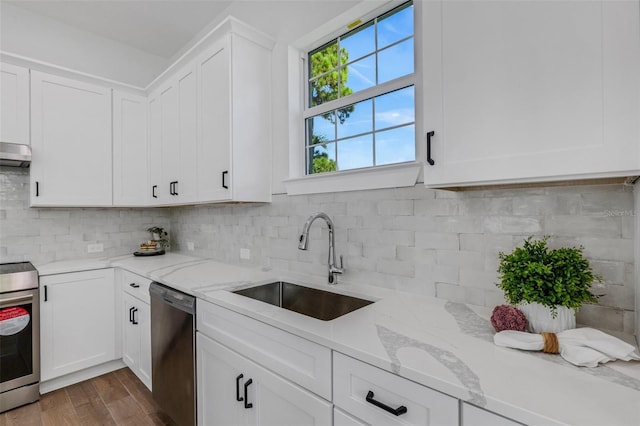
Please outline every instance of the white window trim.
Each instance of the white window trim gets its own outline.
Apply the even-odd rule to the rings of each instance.
[[[377,2],[363,2],[320,27],[289,47],[288,73],[289,77],[289,179],[283,180],[288,195],[296,195],[413,186],[421,179],[425,153],[418,141],[422,140],[423,127],[422,122],[422,61],[420,37],[422,36],[421,21],[421,2],[414,0],[414,47],[415,51],[413,76],[409,78],[402,78],[395,82],[385,83],[381,87],[404,87],[414,84],[415,108],[416,161],[310,175],[305,175],[305,134],[304,117],[308,115],[305,102],[307,86],[305,66],[307,53],[323,43],[347,32],[347,25],[358,19],[366,22],[398,6],[402,2],[391,0],[381,5]]]

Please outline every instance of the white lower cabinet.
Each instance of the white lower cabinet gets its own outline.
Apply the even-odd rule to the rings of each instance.
[[[119,358],[119,334],[117,326],[117,299],[113,268],[44,276],[40,277],[41,335],[41,381],[45,381],[101,364]]]
[[[374,425],[459,425],[459,419],[457,399],[344,355],[333,352],[333,401],[336,406],[363,422]],[[349,423],[343,418],[344,424],[353,424],[354,420]]]
[[[334,407],[334,419],[333,426],[367,426],[367,424],[355,418],[336,407]]]
[[[198,425],[290,425],[294,426],[311,425],[330,425],[332,421],[332,404],[304,389],[269,371],[232,350],[198,332],[197,337],[197,377]]]
[[[461,426],[517,426],[522,424],[488,411],[467,403],[462,403],[462,415],[460,423]]]
[[[152,386],[151,361],[151,335],[149,289],[150,280],[126,271],[119,271],[123,294],[122,309],[123,333],[123,361],[150,390]]]

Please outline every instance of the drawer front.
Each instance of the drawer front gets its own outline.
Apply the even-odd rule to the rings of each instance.
[[[150,305],[149,285],[150,287],[151,280],[125,270],[121,270],[121,280],[124,291],[129,294]]]
[[[333,380],[333,388],[334,404],[346,412],[370,424],[399,425],[458,425],[459,420],[458,409],[458,400],[454,398],[378,368],[338,353],[334,351]],[[374,403],[384,404],[390,410],[397,410],[395,415]],[[367,397],[372,393],[372,402],[367,401]],[[405,411],[399,407],[406,407]]]
[[[261,322],[208,302],[198,299],[196,311],[197,330],[205,335],[241,353],[257,363],[328,400],[331,400],[331,353],[330,349]]]
[[[344,412],[338,408],[334,408],[334,419],[333,426],[368,426],[368,425],[349,415]]]

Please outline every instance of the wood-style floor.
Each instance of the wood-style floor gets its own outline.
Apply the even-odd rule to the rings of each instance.
[[[0,426],[76,425],[80,426],[91,425],[172,425],[171,420],[159,410],[152,398],[151,393],[127,367],[44,395],[37,402],[0,414]]]

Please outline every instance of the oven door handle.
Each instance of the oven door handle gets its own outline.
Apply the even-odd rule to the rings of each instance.
[[[2,306],[10,304],[15,304],[18,302],[29,301],[33,300],[33,295],[29,295],[25,296],[11,298],[8,298],[4,299],[0,298],[0,306]]]

